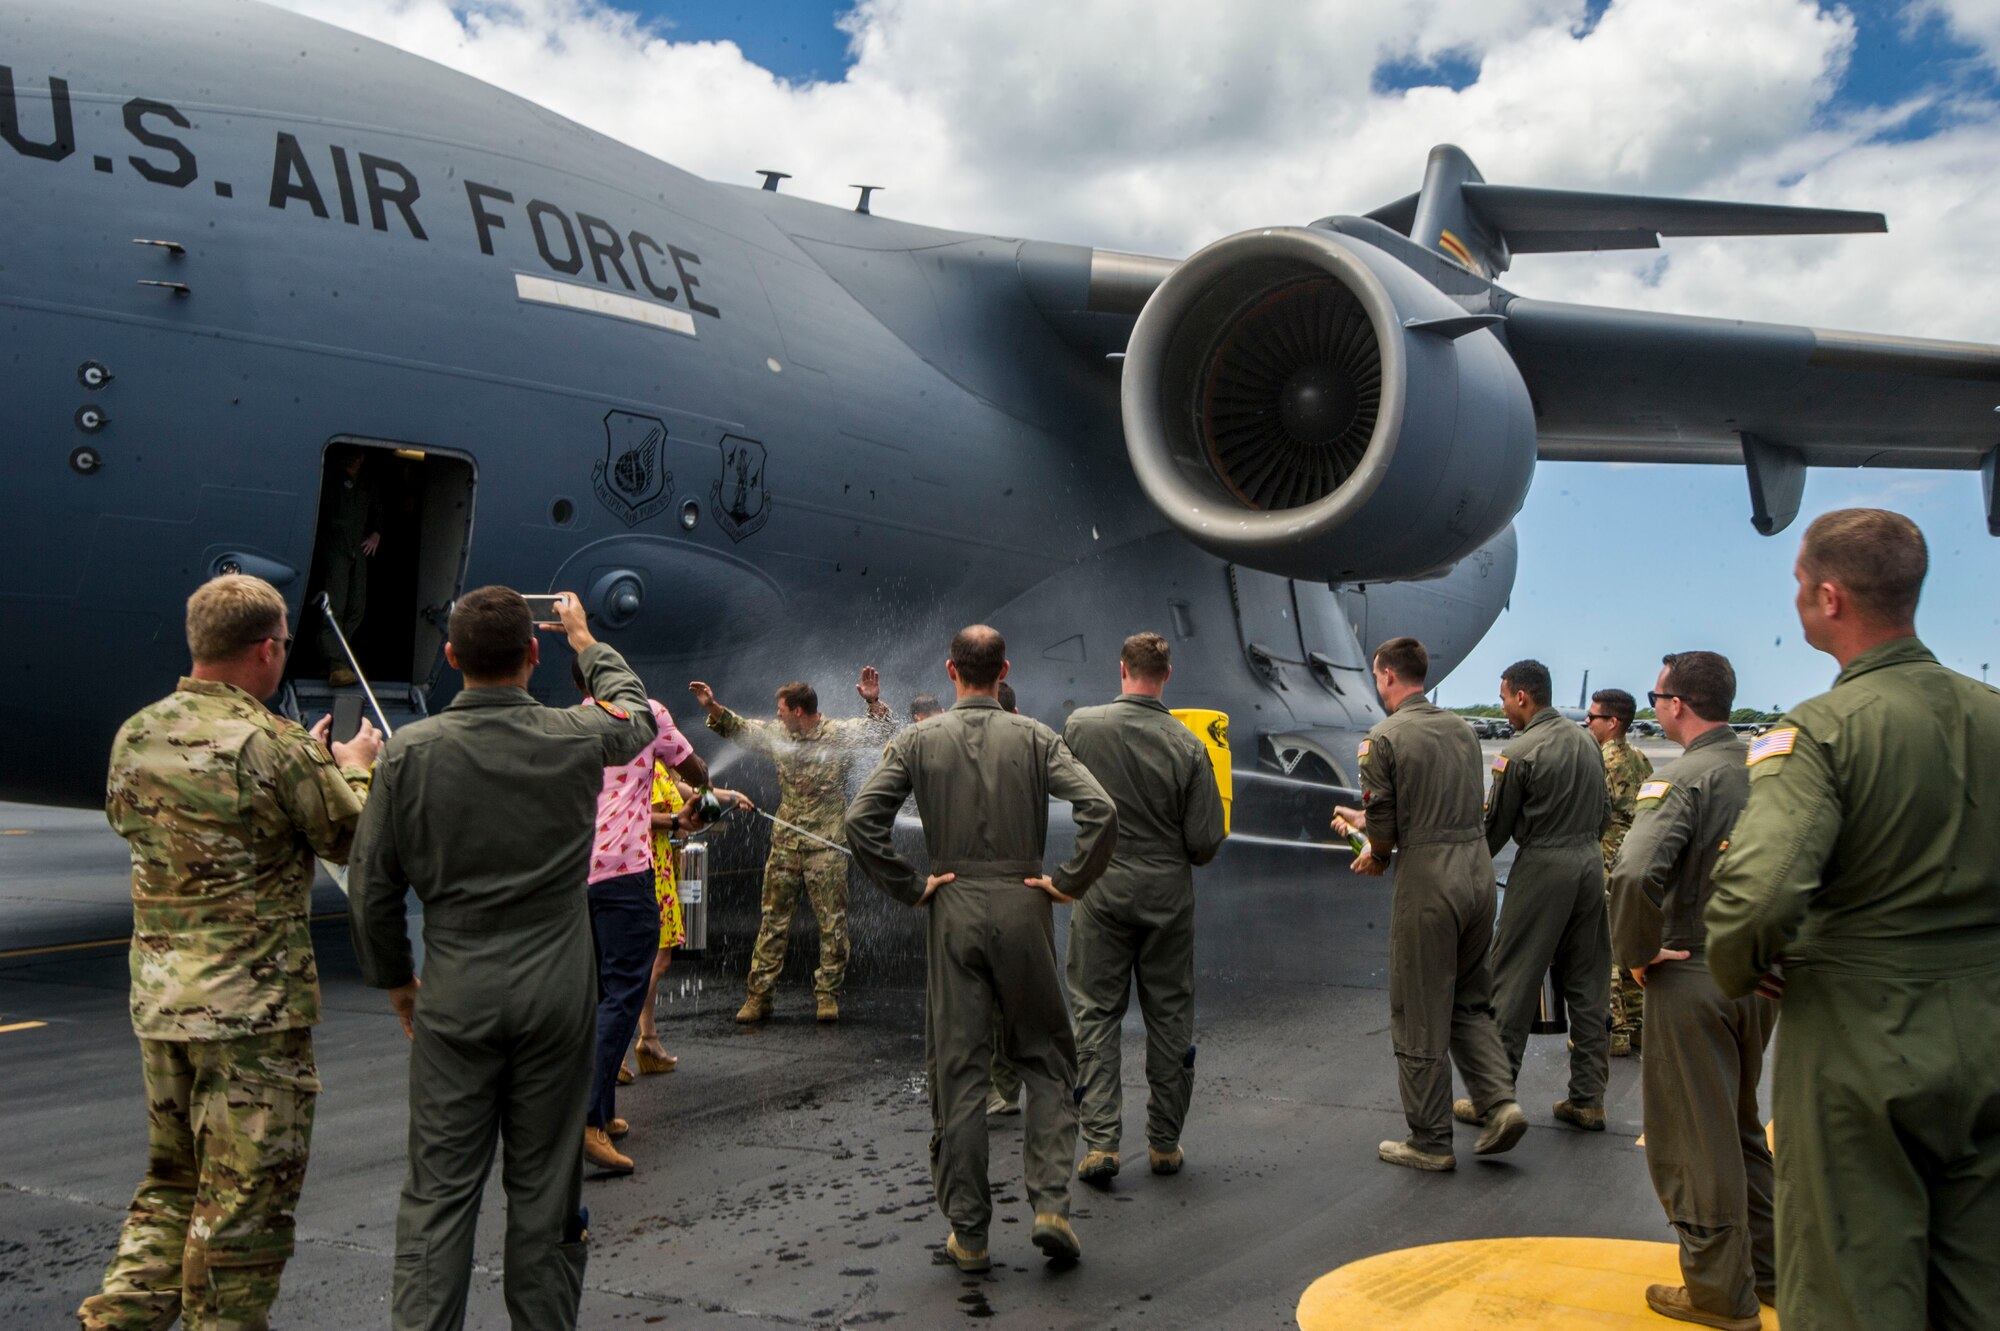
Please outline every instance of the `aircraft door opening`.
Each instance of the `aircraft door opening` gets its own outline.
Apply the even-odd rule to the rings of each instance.
[[[322,462],[318,518],[305,605],[299,616],[289,684],[294,705],[310,713],[355,684],[317,601],[324,591],[359,664],[393,724],[427,712],[426,697],[442,671],[446,621],[451,603],[461,589],[469,552],[476,473],[469,457],[406,444],[342,436],[327,444]]]

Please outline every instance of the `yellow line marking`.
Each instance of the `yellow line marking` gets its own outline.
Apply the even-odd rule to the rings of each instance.
[[[1658,1331],[1665,1323],[1644,1302],[1648,1283],[1681,1284],[1678,1245],[1624,1240],[1565,1238],[1509,1238],[1443,1243],[1385,1253],[1350,1263],[1315,1281],[1303,1294],[1296,1313],[1300,1331],[1323,1331],[1359,1327],[1394,1327],[1401,1331],[1571,1331],[1584,1326],[1600,1331]],[[1764,1329],[1774,1331],[1780,1326],[1774,1310],[1760,1309]]]
[[[127,945],[130,941],[130,935],[113,938],[16,949],[0,951],[0,960],[4,960],[82,950]],[[311,916],[310,921],[315,922],[347,918],[345,912],[330,912]]]
[[[39,1021],[25,1021],[0,1026],[0,1034],[4,1034],[19,1031],[44,1027],[47,1023]]]
[[[32,834],[32,829],[5,829],[0,831],[0,835],[9,836],[23,836]]]

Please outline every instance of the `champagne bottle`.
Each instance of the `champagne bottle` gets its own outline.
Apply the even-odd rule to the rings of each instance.
[[[704,825],[712,824],[720,819],[725,810],[721,801],[714,793],[712,788],[704,787],[697,794],[693,802],[695,811]]]

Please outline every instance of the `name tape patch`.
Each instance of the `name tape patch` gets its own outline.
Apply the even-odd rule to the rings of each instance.
[[[1747,765],[1754,765],[1767,758],[1783,756],[1793,752],[1798,734],[1797,728],[1787,728],[1772,731],[1754,741],[1748,752]]]

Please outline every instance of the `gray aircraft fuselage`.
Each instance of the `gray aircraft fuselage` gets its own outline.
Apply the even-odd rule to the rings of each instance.
[[[1224,564],[1173,533],[1135,486],[1120,443],[1116,366],[1063,342],[1025,294],[1013,240],[948,233],[696,178],[475,80],[286,12],[217,0],[177,6],[170,20],[99,0],[60,12],[0,7],[0,232],[9,237],[0,293],[6,341],[0,603],[28,643],[0,667],[0,724],[10,736],[0,798],[95,803],[112,728],[185,669],[180,607],[193,587],[225,567],[265,574],[286,592],[302,640],[319,627],[305,603],[325,453],[336,440],[465,460],[476,474],[460,584],[577,590],[670,707],[696,675],[737,706],[762,712],[775,684],[813,679],[834,711],[862,662],[882,666],[892,703],[940,687],[947,634],[982,619],[1007,631],[1023,708],[1059,725],[1066,709],[1114,693],[1120,639],[1153,628],[1176,640],[1175,703],[1231,712],[1240,738],[1291,733],[1330,770],[1378,714],[1354,633],[1425,632],[1449,665],[1478,641],[1512,587],[1512,533],[1451,580],[1347,593]],[[431,649],[410,677],[449,688]]]

